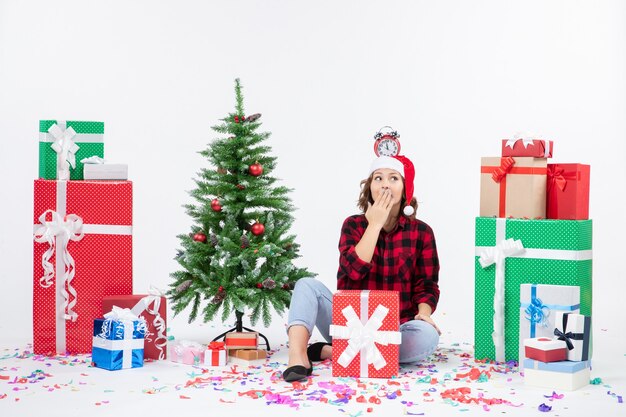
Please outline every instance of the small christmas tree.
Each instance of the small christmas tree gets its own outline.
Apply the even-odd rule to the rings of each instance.
[[[294,242],[296,236],[287,234],[293,222],[292,213],[294,209],[288,196],[290,189],[276,185],[277,179],[271,175],[277,159],[268,155],[272,149],[262,143],[269,138],[270,133],[258,132],[260,114],[245,116],[240,82],[238,78],[235,82],[236,104],[235,112],[222,119],[222,123],[211,128],[220,135],[201,154],[208,159],[211,167],[202,169],[195,180],[197,187],[190,192],[197,204],[185,204],[186,211],[194,220],[191,233],[178,235],[182,249],[175,258],[183,269],[170,274],[174,280],[168,293],[175,315],[191,305],[189,322],[196,319],[204,302],[202,317],[205,322],[212,320],[221,307],[224,322],[232,312],[236,313],[239,332],[244,311],[249,310],[253,326],[261,316],[266,327],[271,323],[271,307],[280,314],[289,306],[292,290],[297,280],[303,277],[313,277],[313,273],[293,265],[293,260],[298,257],[299,245]]]

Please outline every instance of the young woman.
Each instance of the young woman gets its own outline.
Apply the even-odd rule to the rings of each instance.
[[[433,231],[427,224],[415,218],[416,201],[413,196],[414,167],[411,161],[403,156],[381,156],[372,162],[368,178],[361,183],[361,192],[358,205],[364,214],[350,216],[343,223],[339,245],[340,253],[337,288],[353,290],[394,290],[400,293],[400,330],[402,340],[399,357],[400,363],[415,363],[432,354],[436,348],[441,332],[431,317],[439,298],[438,278],[439,264]],[[303,379],[312,374],[312,362],[331,358],[332,348],[329,331],[332,315],[332,292],[318,280],[306,278],[298,280],[293,291],[288,320],[289,356],[288,368],[283,372],[283,378],[289,382]],[[318,342],[306,348],[315,325],[328,343]]]

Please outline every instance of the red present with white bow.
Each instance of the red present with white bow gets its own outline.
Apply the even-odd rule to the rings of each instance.
[[[567,347],[564,341],[556,339],[544,337],[540,337],[536,338],[525,339],[523,342],[525,350],[525,358],[536,360],[546,363],[567,360]]]
[[[48,180],[39,179],[34,182],[34,248],[33,325],[34,353],[41,354],[88,353],[92,350],[93,327],[94,319],[102,317],[101,299],[108,295],[132,293],[132,183],[128,181],[113,181],[99,182]]]
[[[122,308],[127,308],[138,317],[144,319],[147,325],[147,330],[145,337],[144,358],[148,359],[161,360],[166,359],[167,349],[167,332],[166,299],[163,293],[152,287],[148,294],[116,295],[104,297],[102,301],[102,309],[105,314],[112,310],[114,306]]]
[[[334,294],[332,311],[333,315],[329,333],[333,336],[332,363],[332,375],[340,377],[355,377],[388,378],[397,375],[399,367],[399,345],[401,341],[401,334],[399,330],[399,293],[395,291],[342,290]]]
[[[512,139],[506,139],[502,140],[502,156],[505,157],[509,156],[514,157],[524,157],[547,158],[551,158],[553,150],[553,141],[523,136],[516,136]]]
[[[227,352],[225,348],[225,342],[214,341],[209,343],[208,347],[204,355],[204,365],[211,366],[225,366],[227,362]]]

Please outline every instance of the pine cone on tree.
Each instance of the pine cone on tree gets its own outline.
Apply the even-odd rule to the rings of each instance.
[[[219,291],[213,298],[211,301],[212,304],[217,304],[221,303],[224,299],[226,294],[225,293],[224,291]]]
[[[192,280],[191,279],[183,282],[176,287],[176,291],[177,293],[181,293],[185,291],[190,288],[191,284],[192,284]]]
[[[218,245],[218,241],[217,236],[213,233],[211,233],[210,237],[210,241],[212,246],[215,247]]]
[[[276,287],[276,283],[273,279],[269,278],[266,278],[262,283],[264,288],[269,289],[273,289]]]
[[[244,120],[247,122],[253,122],[257,120],[261,117],[261,115],[260,113],[256,113],[249,116]]]
[[[250,242],[248,238],[244,232],[241,237],[241,245],[242,249],[245,249],[249,247],[250,246]]]

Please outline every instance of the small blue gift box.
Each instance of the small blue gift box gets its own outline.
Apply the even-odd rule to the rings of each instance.
[[[92,356],[93,366],[109,370],[117,370],[129,368],[137,368],[143,366],[144,353],[144,342],[146,325],[144,320],[94,319],[94,326]]]

